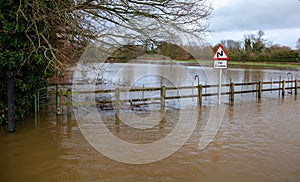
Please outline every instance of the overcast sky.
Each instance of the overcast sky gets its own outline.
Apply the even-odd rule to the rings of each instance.
[[[296,42],[300,36],[300,0],[211,0],[214,8],[210,21],[211,25],[209,29],[212,31],[211,35],[206,38],[207,42],[213,45],[218,43],[222,40],[232,39],[238,41],[243,41],[245,35],[254,34],[261,30],[265,32],[264,38],[274,43],[272,44],[286,45],[295,49]]]

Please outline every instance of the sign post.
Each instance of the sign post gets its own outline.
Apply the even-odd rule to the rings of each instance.
[[[227,69],[227,62],[229,58],[225,50],[222,46],[223,45],[219,44],[216,50],[212,59],[214,62],[214,67],[215,69],[219,69],[219,80],[218,97],[218,105],[222,104],[221,103],[221,88],[222,82],[221,84],[222,76],[222,69]]]

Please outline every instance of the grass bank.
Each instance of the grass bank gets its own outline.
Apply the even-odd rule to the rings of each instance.
[[[291,68],[300,69],[300,62],[244,62],[232,61],[228,61],[228,66],[241,67],[245,66],[254,67],[259,67],[263,68],[267,67],[282,68]],[[187,64],[195,64],[199,63],[203,65],[211,65],[213,64],[212,60],[205,60],[201,61],[193,60],[184,61],[180,60],[175,61],[178,63]]]
[[[243,62],[229,61],[228,63],[229,65],[246,66],[250,66],[265,67],[269,67],[286,68],[298,68],[296,69],[300,68],[300,63],[290,62],[281,62],[283,63],[279,62]]]

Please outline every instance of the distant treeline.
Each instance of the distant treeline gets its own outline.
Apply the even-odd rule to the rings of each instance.
[[[298,62],[300,61],[299,54],[297,51],[293,50],[289,47],[284,46],[282,47],[276,45],[272,45],[274,46],[263,48],[260,50],[256,50],[256,51],[252,49],[248,50],[249,49],[236,49],[228,48],[226,49],[228,54],[231,61],[240,61],[261,62]]]
[[[194,59],[190,52],[185,50],[184,48],[175,44],[164,42],[160,42],[156,44],[146,45],[135,45],[131,44],[125,45],[119,48],[115,51],[112,54],[107,60],[107,62],[128,62],[137,58],[141,56],[152,54],[153,56],[154,57],[148,56],[148,59],[163,59],[184,60],[189,60]],[[161,55],[161,57],[154,56],[154,54],[159,55]]]
[[[247,39],[244,44],[231,40],[221,41],[221,43],[226,50],[229,57],[230,61],[260,62],[299,62],[300,60],[299,51],[293,50],[289,47],[286,46],[272,45],[268,47],[258,42],[252,42],[251,40]],[[128,62],[146,54],[156,54],[161,55],[164,59],[181,60],[195,60],[193,59],[209,60],[212,58],[213,52],[216,49],[217,45],[213,47],[209,46],[203,47],[193,47],[179,46],[174,44],[164,43],[153,50],[148,50],[146,46],[142,45],[126,45],[120,48],[113,53],[107,60],[107,62]],[[151,57],[147,57],[150,59],[160,59],[156,56]],[[243,47],[240,45],[244,45]]]
[[[293,50],[289,47],[285,46],[274,45],[268,41],[263,39],[264,31],[260,31],[255,35],[246,35],[244,41],[222,40],[220,43],[226,50],[231,61],[259,62],[300,62],[300,55],[299,57],[300,50]],[[200,46],[194,45],[190,46],[182,45],[181,46],[171,43],[164,42],[160,42],[156,44],[142,45],[135,45],[133,44],[125,45],[116,50],[107,60],[109,62],[128,62],[142,56],[149,54],[154,54],[161,55],[163,59],[182,60],[193,60],[195,59],[208,60],[212,59],[213,53],[217,46],[218,45],[212,46],[208,45]],[[160,59],[156,56],[151,57],[151,56],[147,59]],[[300,40],[299,43],[300,46]]]
[[[226,50],[231,61],[243,61],[264,62],[299,62],[300,60],[299,54],[299,50],[292,50],[289,46],[284,46],[274,45],[263,38],[264,32],[260,30],[256,35],[250,34],[252,35],[246,35],[244,41],[224,40],[220,42]],[[216,46],[213,48],[216,49]]]

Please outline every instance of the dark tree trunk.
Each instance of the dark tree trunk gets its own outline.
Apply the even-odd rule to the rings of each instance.
[[[16,131],[15,122],[15,107],[14,109],[15,103],[15,99],[14,82],[14,77],[15,75],[13,71],[8,71],[7,74],[7,89],[8,107],[8,132],[11,133],[15,132]]]

